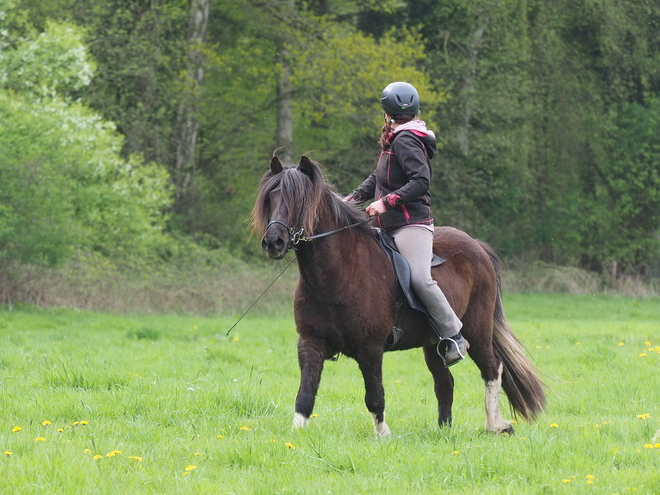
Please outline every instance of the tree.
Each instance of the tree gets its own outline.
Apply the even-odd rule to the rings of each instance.
[[[162,233],[165,221],[162,211],[170,202],[166,171],[159,166],[145,163],[137,154],[125,160],[120,155],[123,140],[112,124],[68,96],[89,82],[92,71],[80,31],[71,25],[48,22],[46,31],[34,37],[13,40],[11,49],[4,50],[0,59],[0,72],[3,84],[0,90],[0,258],[0,266],[15,261],[54,265],[65,260],[77,249],[92,250],[117,259],[133,256],[154,255],[166,241]]]

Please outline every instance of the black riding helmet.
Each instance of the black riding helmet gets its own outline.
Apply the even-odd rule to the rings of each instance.
[[[392,82],[382,91],[380,103],[385,113],[395,118],[398,116],[412,116],[416,115],[419,109],[420,100],[418,92],[411,84],[404,82]]]

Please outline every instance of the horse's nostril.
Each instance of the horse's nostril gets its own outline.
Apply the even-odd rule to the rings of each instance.
[[[273,243],[273,247],[278,250],[280,250],[284,248],[284,242],[281,238],[277,238]]]
[[[263,250],[267,250],[268,248],[268,244],[265,239],[262,239],[261,245]]]

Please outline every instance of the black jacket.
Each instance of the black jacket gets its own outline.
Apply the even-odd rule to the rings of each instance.
[[[378,217],[379,226],[385,230],[394,230],[407,225],[429,225],[434,222],[430,206],[429,190],[431,175],[430,159],[434,156],[436,149],[436,139],[418,132],[405,130],[395,134],[389,149],[381,153],[376,170],[357,188],[351,194],[351,198],[361,203],[373,199],[382,199],[387,211]]]

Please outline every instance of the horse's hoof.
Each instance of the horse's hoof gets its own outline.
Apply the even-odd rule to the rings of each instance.
[[[500,434],[505,435],[511,435],[515,434],[515,431],[513,426],[512,425],[508,425],[508,426],[501,430],[500,433]]]

